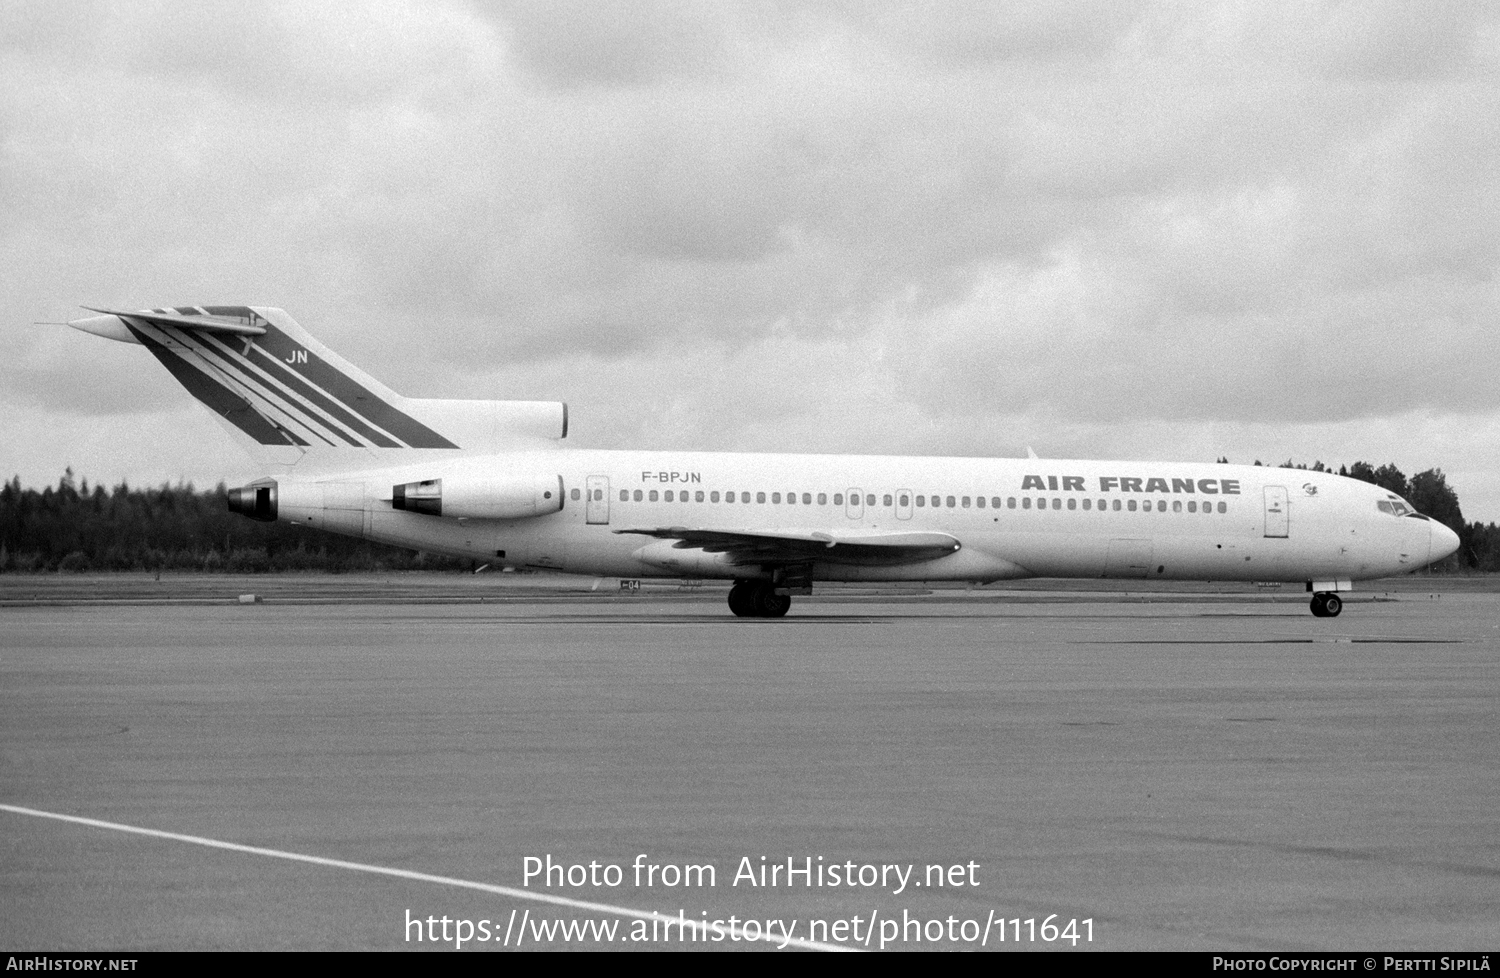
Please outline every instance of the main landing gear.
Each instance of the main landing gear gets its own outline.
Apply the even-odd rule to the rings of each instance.
[[[770,581],[752,580],[742,580],[736,582],[729,591],[728,602],[730,609],[737,617],[749,617],[776,618],[785,616],[791,605],[790,595],[776,593],[774,584]]]
[[[1337,594],[1330,592],[1318,592],[1313,595],[1310,605],[1311,611],[1314,616],[1322,618],[1338,617],[1342,609],[1342,601]]]

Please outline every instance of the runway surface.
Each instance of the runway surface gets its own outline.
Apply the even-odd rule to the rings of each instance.
[[[718,588],[631,595],[510,590],[496,603],[361,602],[357,590],[308,604],[281,578],[263,604],[239,605],[221,593],[197,602],[17,599],[0,608],[0,803],[268,850],[256,853],[0,810],[0,946],[21,950],[453,948],[457,921],[488,922],[491,941],[476,927],[464,949],[495,948],[525,920],[525,947],[775,947],[741,939],[777,920],[797,938],[858,947],[1059,949],[1039,928],[1077,921],[1078,948],[1248,950],[1349,949],[1491,950],[1500,945],[1500,596],[1409,587],[1382,601],[1351,601],[1340,619],[1315,620],[1297,595],[1017,591],[847,592],[797,604],[784,621],[732,620]],[[719,943],[678,927],[626,940],[642,918],[534,901],[534,893],[694,921],[723,921]],[[797,868],[915,867],[899,894],[897,868],[872,886],[786,884],[787,860]],[[525,879],[525,859],[620,868],[619,886]],[[535,929],[552,920],[616,922],[615,940]],[[713,885],[664,885],[660,877],[686,865],[714,867]],[[750,885],[736,870],[781,865],[779,885]],[[447,916],[450,940],[430,941],[424,921]],[[653,886],[635,880],[636,863],[659,867]],[[296,862],[275,853],[364,865]]]

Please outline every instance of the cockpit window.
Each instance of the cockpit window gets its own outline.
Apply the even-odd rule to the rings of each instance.
[[[1377,506],[1380,511],[1398,517],[1419,515],[1415,509],[1403,500],[1394,497],[1388,500],[1377,501]]]

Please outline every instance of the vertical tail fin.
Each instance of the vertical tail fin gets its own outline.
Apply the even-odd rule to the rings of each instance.
[[[250,453],[267,464],[290,465],[313,459],[337,459],[343,467],[370,455],[384,462],[389,452],[405,457],[411,450],[459,451],[495,447],[495,442],[561,438],[565,433],[566,406],[550,402],[424,401],[402,397],[325,347],[279,308],[205,305],[133,312],[93,309],[102,315],[69,323],[79,329],[144,345],[196,399],[208,406]]]

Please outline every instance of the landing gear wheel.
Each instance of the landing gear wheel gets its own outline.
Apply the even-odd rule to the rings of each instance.
[[[728,595],[728,604],[731,611],[735,616],[742,617],[755,616],[755,583],[750,581],[737,581],[731,588]]]
[[[1342,609],[1342,601],[1337,595],[1332,593],[1321,592],[1313,595],[1310,605],[1311,613],[1317,617],[1337,617]]]
[[[757,592],[757,610],[760,617],[777,618],[785,616],[791,605],[791,599],[789,595],[777,595],[771,585],[766,584]]]
[[[728,604],[733,614],[740,617],[775,618],[785,616],[791,605],[790,595],[776,595],[774,587],[770,582],[744,580],[736,582],[732,587],[728,596]]]

